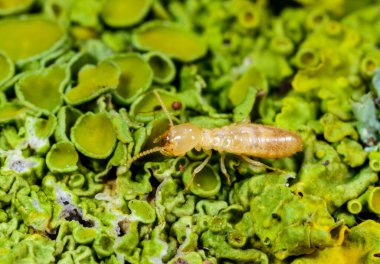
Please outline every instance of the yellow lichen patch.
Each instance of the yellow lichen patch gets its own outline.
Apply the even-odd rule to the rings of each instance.
[[[112,123],[109,117],[104,113],[92,114],[94,113],[89,112],[78,119],[75,124],[71,131],[71,139],[74,143],[76,148],[82,153],[87,156],[92,158],[103,159],[108,157],[112,152],[116,144],[116,135],[113,129]]]
[[[106,24],[112,27],[124,27],[133,25],[141,21],[146,15],[150,9],[153,0],[138,0],[140,1],[132,0],[107,0],[104,5],[102,11],[101,15],[103,19]]]
[[[4,20],[0,22],[0,50],[5,52],[11,59],[17,62],[34,58],[39,58],[58,47],[65,40],[65,32],[58,24],[48,19],[35,17],[36,18],[24,17],[20,19],[16,19]]]
[[[8,15],[18,13],[25,11],[31,7],[31,5],[36,1],[34,0],[0,0],[0,15]]]
[[[334,263],[338,264],[359,263],[379,263],[380,259],[379,255],[380,249],[380,224],[371,220],[367,220],[352,229],[341,247],[333,247],[318,251],[311,255],[299,258],[291,263],[294,264],[317,264]]]
[[[105,61],[100,63],[96,66],[92,65],[87,65],[82,68],[79,73],[78,81],[78,85],[74,87],[65,94],[65,98],[66,102],[73,105],[77,105],[91,100],[95,98],[101,94],[116,88],[119,83],[120,69],[114,63]]]
[[[207,51],[207,46],[203,40],[198,35],[179,26],[174,24],[156,21],[145,24],[136,31],[133,37],[133,41],[134,45],[143,50],[149,50],[158,51],[168,55],[169,56],[184,62],[190,62],[198,59],[204,56]]]

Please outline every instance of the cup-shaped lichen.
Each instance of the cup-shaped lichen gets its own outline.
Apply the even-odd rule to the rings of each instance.
[[[309,48],[301,48],[297,53],[297,54],[294,59],[294,62],[297,67],[301,69],[316,67],[320,61],[319,52],[313,49]]]
[[[48,153],[46,157],[46,163],[50,171],[54,173],[56,172],[61,173],[73,172],[77,169],[78,155],[73,144],[70,142],[58,142],[52,146]]]
[[[174,78],[176,74],[176,70],[175,66],[173,62],[169,57],[162,53],[156,52],[150,52],[145,55],[145,57],[151,67],[153,71],[153,80],[158,83],[163,84],[170,83]]]
[[[88,244],[92,242],[93,242],[97,235],[97,229],[94,228],[84,227],[78,223],[74,221],[69,224],[72,224],[72,233],[73,237],[77,243],[84,244]]]
[[[13,62],[10,59],[5,53],[0,52],[0,89],[1,91],[1,86],[14,75],[15,69]]]
[[[140,22],[147,14],[150,9],[151,5],[153,1],[151,0],[141,0],[137,1],[131,0],[107,0],[104,4],[102,9],[101,16],[106,24],[112,27],[124,27],[131,26]]]
[[[44,70],[28,73],[21,78],[16,85],[16,94],[20,101],[26,106],[34,110],[39,111],[45,114],[54,113],[59,109],[63,101],[63,89],[68,80],[69,75],[65,67],[57,65]]]
[[[114,92],[116,99],[121,103],[127,104],[131,102],[138,96],[149,88],[152,82],[153,75],[152,70],[147,62],[143,58],[143,57],[135,53],[128,53],[130,54],[121,55],[113,57],[111,60],[117,64],[121,71],[121,73],[118,86]]]
[[[79,73],[78,80],[78,85],[66,92],[65,97],[66,102],[72,105],[76,105],[81,104],[87,102],[108,91],[116,89],[119,83],[120,71],[119,67],[114,63],[108,61],[104,61],[96,65],[86,65],[82,67]]]
[[[93,248],[99,258],[102,258],[107,257],[113,254],[114,253],[115,237],[109,234],[102,234],[97,236],[93,244]]]
[[[156,218],[155,210],[148,202],[144,201],[137,200],[133,200],[128,203],[128,207],[130,208],[132,214],[131,217],[134,220],[140,221],[142,223],[149,224],[154,222]]]
[[[110,119],[106,113],[98,113],[96,114],[89,112],[80,117],[72,128],[71,131],[71,138],[77,149],[83,154],[89,157],[99,159],[103,159],[108,157],[112,152],[116,144],[116,135],[114,131],[112,123]]]
[[[380,187],[372,187],[374,188],[369,188],[368,192],[368,198],[367,202],[368,204],[368,208],[373,212],[379,215],[380,213]]]
[[[178,25],[167,22],[157,21],[154,22],[146,23],[136,30],[133,36],[133,42],[136,47],[143,50],[149,50],[161,52],[171,57],[184,62],[190,62],[198,59],[204,56],[207,51],[207,46],[203,40],[199,36],[192,32],[183,28]]]
[[[74,189],[75,188],[82,188],[86,181],[86,179],[84,175],[77,173],[73,173],[75,174],[70,175],[69,182],[68,180],[68,185],[69,187]]]
[[[371,151],[368,156],[369,158],[369,166],[371,169],[372,170],[376,172],[380,171],[380,152],[379,152]]]
[[[221,187],[221,181],[219,176],[214,169],[210,166],[205,166],[201,171],[194,175],[193,172],[196,167],[199,166],[200,162],[195,162],[188,166],[183,175],[183,179],[184,185],[189,187],[190,191],[196,195],[202,197],[211,197],[217,195]]]
[[[0,50],[4,51],[13,61],[19,62],[27,60],[36,59],[40,58],[48,54],[62,45],[66,38],[65,32],[56,22],[40,17],[22,17],[17,19],[2,20],[0,23],[0,39],[2,40],[0,43]]]
[[[258,28],[262,22],[264,13],[262,14],[264,10],[260,8],[260,4],[256,4],[256,5],[248,1],[242,0],[244,1],[236,1],[235,7],[234,7],[236,15],[237,20],[242,27],[244,28],[251,29]]]
[[[360,200],[356,199],[354,199],[350,200],[347,204],[347,208],[348,212],[350,212],[352,214],[357,214],[361,212],[363,208],[362,203],[361,204]]]
[[[347,207],[348,211],[352,213],[352,214],[356,214],[360,213],[363,209],[365,209],[376,214],[380,214],[380,187],[376,186],[377,187],[371,186],[363,194],[356,199],[354,199],[348,202]]]

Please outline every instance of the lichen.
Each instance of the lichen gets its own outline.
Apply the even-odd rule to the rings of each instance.
[[[203,0],[166,1],[162,0],[24,0],[0,2],[0,263],[160,263],[183,264],[254,263],[379,263],[379,238],[380,191],[378,173],[380,169],[379,133],[380,91],[380,27],[379,6],[372,0],[299,0],[295,1]],[[192,149],[183,156],[172,156],[158,148],[168,140],[165,133],[171,126],[170,118],[174,125],[190,122],[201,129],[251,123],[284,128],[299,134],[304,148],[294,155],[276,160],[256,158],[257,162],[226,152],[213,151],[211,158],[201,149]],[[204,169],[194,176],[194,169],[200,166]],[[267,143],[258,135],[259,145]],[[266,140],[278,139],[274,133]]]

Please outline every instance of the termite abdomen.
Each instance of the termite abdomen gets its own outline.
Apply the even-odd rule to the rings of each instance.
[[[203,129],[201,147],[205,149],[213,149],[220,152],[226,152],[240,155],[244,155],[262,158],[279,158],[288,157],[299,151],[301,151],[303,147],[302,140],[299,134],[283,129],[268,126],[251,124],[244,124],[240,125],[233,125],[212,129]]]

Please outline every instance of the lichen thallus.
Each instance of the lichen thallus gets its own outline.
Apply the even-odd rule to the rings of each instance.
[[[195,175],[201,171],[208,163],[212,155],[212,149],[221,153],[220,165],[222,173],[226,176],[229,184],[230,180],[224,162],[225,153],[229,153],[238,155],[245,161],[254,166],[263,167],[273,170],[282,171],[271,167],[248,157],[249,156],[260,158],[281,158],[288,157],[303,149],[302,139],[298,133],[276,127],[249,123],[233,124],[218,128],[209,129],[197,127],[195,124],[189,123],[174,125],[169,113],[158,92],[154,89],[154,93],[158,100],[163,110],[168,117],[170,123],[170,127],[160,138],[160,145],[151,149],[143,151],[128,160],[126,166],[128,167],[136,160],[146,155],[156,152],[160,152],[166,156],[184,156],[186,153],[194,148],[198,151],[202,150],[206,152],[207,158],[199,165],[194,169],[192,177],[189,184],[186,189],[192,184]]]

